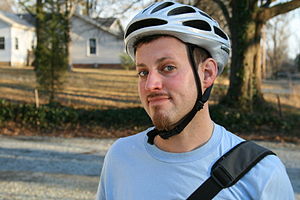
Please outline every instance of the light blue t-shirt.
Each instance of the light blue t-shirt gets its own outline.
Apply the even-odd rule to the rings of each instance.
[[[206,144],[195,150],[185,153],[173,153],[162,151],[154,145],[147,144],[147,133],[150,129],[135,135],[117,140],[112,146],[106,155],[101,174],[96,200],[184,200],[198,188],[210,175],[210,170],[212,166],[220,157],[234,146],[244,140],[227,131],[219,125],[215,124],[214,131],[211,138]],[[231,200],[248,200],[252,199],[257,200],[289,200],[294,199],[294,193],[285,168],[279,158],[273,155],[269,155],[262,160],[241,179],[233,186],[222,190],[214,199]]]

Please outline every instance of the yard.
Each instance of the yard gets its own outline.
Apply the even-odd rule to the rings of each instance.
[[[71,72],[69,72],[66,78],[65,87],[64,91],[59,92],[59,102],[64,105],[87,109],[91,108],[95,109],[116,108],[124,108],[140,106],[140,103],[137,91],[137,79],[136,72],[132,70],[102,69],[84,69],[76,68]],[[4,99],[17,102],[35,103],[35,93],[34,91],[36,87],[34,71],[32,67],[20,68],[16,68],[1,66],[0,69],[0,99]],[[265,93],[265,98],[269,101],[278,104],[278,97],[283,109],[294,108],[292,109],[300,110],[300,81],[296,82],[290,82],[286,80],[281,80],[279,81],[265,81],[263,85],[263,90]],[[211,103],[214,103],[218,99],[220,94],[225,94],[226,88],[228,85],[228,80],[220,77],[214,87],[215,92],[212,93]],[[39,92],[39,98],[41,103],[45,103],[42,92]]]
[[[136,81],[137,79],[134,71],[103,69],[74,69],[73,71],[68,73],[65,83],[65,89],[58,94],[59,102],[64,105],[87,109],[90,108],[98,109],[109,108],[113,108],[136,107],[140,105],[136,87]],[[34,91],[36,87],[34,71],[31,67],[22,68],[0,67],[0,92],[1,90],[0,98],[20,102],[35,103],[35,93]],[[45,98],[43,98],[43,93],[39,91],[39,98],[41,103],[46,103]]]
[[[135,70],[99,69],[85,69],[75,68],[72,72],[68,72],[65,83],[65,89],[58,94],[58,100],[60,104],[77,109],[90,110],[104,110],[125,109],[125,113],[131,113],[131,110],[141,106],[137,91],[137,78]],[[35,104],[35,90],[36,86],[33,68],[29,67],[19,68],[15,68],[4,66],[0,66],[0,98],[11,102]],[[293,82],[286,80],[278,81],[264,81],[263,88],[265,98],[274,105],[277,110],[279,115],[287,111],[295,114],[300,117],[300,82]],[[216,103],[220,96],[225,94],[228,86],[228,80],[222,77],[220,77],[214,87],[210,101],[211,104]],[[125,136],[127,132],[117,132],[121,130],[103,130],[100,134],[98,130],[93,133],[93,131],[86,130],[86,126],[78,129],[77,133],[88,135],[101,135]],[[1,134],[24,134],[24,130],[16,130],[13,123],[9,128],[2,129]],[[291,134],[299,138],[299,125],[296,125],[297,128],[284,134]],[[46,102],[42,91],[38,91],[39,101],[42,104]],[[139,118],[140,114],[134,117]],[[279,119],[284,119],[284,115]],[[85,133],[81,133],[84,128]],[[31,134],[29,130],[26,134]],[[262,133],[256,133],[257,136]]]

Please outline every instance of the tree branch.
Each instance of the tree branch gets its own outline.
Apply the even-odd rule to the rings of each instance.
[[[257,5],[258,4],[258,0],[249,0],[248,3],[249,9],[253,10]]]
[[[278,15],[287,13],[288,12],[295,9],[300,7],[300,1],[298,0],[293,0],[285,3],[281,3],[269,8],[264,8],[258,15],[258,19],[262,21],[263,22],[265,22],[270,19]]]
[[[275,2],[277,0],[267,0],[264,4],[263,3],[261,7],[266,8],[268,8],[272,2]]]
[[[201,0],[197,0],[194,4],[193,6],[197,6],[196,7],[200,4]]]
[[[114,17],[117,16],[122,15],[129,10],[136,4],[141,0],[133,0],[135,1],[131,1],[129,4],[125,5],[125,7],[121,9],[117,9],[121,11],[115,12],[117,11],[113,12],[112,13]],[[99,10],[97,13],[97,15],[101,15],[99,14],[104,10]]]
[[[220,0],[213,0],[219,7],[222,11],[225,18],[227,22],[227,25],[228,23],[230,27],[231,19],[228,9],[224,3],[225,2],[223,2]]]

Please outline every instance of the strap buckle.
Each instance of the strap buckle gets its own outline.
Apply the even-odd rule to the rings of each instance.
[[[226,188],[234,184],[234,179],[222,165],[218,165],[212,170],[211,175],[212,179],[222,188]]]

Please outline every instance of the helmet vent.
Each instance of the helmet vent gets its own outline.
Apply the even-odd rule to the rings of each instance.
[[[228,40],[227,36],[226,35],[222,30],[215,26],[214,27],[214,32],[219,36],[226,40]]]
[[[183,25],[195,28],[204,31],[202,30],[206,31],[210,31],[212,30],[210,25],[205,21],[201,20],[193,20],[184,22],[183,21]]]
[[[172,10],[167,14],[168,16],[177,15],[189,13],[193,13],[197,12],[192,8],[187,6],[181,6],[183,7],[179,7]]]
[[[142,13],[144,13],[148,10],[154,5],[156,4],[154,3],[152,4],[146,8],[144,9]]]
[[[199,11],[200,14],[212,20],[212,18],[207,14],[203,12]]]
[[[145,19],[140,21],[134,22],[136,23],[131,24],[126,33],[125,38],[130,34],[135,31],[143,28],[162,25],[169,23],[167,21],[159,19],[152,18],[150,19]]]
[[[173,2],[166,2],[158,6],[151,11],[151,15],[152,14],[158,11],[170,6],[174,4]]]

